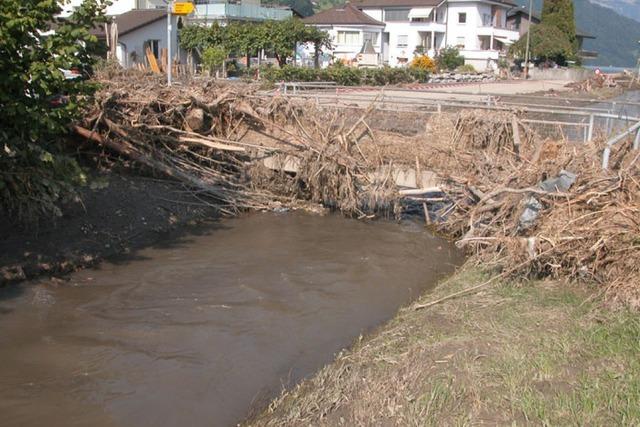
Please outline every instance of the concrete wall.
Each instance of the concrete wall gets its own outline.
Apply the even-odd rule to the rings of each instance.
[[[530,69],[530,78],[536,80],[558,80],[577,81],[581,81],[591,77],[595,74],[593,70],[573,68],[569,69],[564,68],[552,69],[540,69],[535,67]]]

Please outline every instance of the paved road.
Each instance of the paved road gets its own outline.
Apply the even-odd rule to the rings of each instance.
[[[416,98],[428,100],[457,101],[480,101],[487,95],[507,95],[528,94],[552,89],[559,92],[571,90],[565,87],[571,81],[557,80],[536,80],[534,81],[499,81],[464,85],[438,86],[432,85],[418,86],[414,89],[403,89],[399,90],[389,89],[384,91],[385,97],[404,99]],[[353,88],[341,89],[339,93],[349,96],[375,97],[379,94],[380,90]]]

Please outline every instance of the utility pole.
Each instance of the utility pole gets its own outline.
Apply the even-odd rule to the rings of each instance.
[[[171,50],[172,28],[172,20],[173,4],[173,0],[169,0],[167,3],[167,85],[171,87],[172,81],[172,54]]]
[[[529,74],[529,68],[530,40],[530,36],[532,28],[532,0],[529,0],[529,9],[528,26],[526,46],[525,61],[525,79],[527,79]]]

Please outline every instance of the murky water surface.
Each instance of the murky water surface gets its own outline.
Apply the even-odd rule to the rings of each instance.
[[[295,382],[331,361],[336,351],[350,344],[359,335],[393,316],[396,310],[450,272],[462,259],[448,243],[429,235],[418,224],[366,223],[334,216],[311,216],[299,214],[260,214],[222,222],[194,234],[136,254],[129,259],[74,274],[67,284],[44,282],[0,291],[0,412],[3,426],[61,426],[80,425],[103,426],[227,426],[241,420],[251,408],[278,393],[284,384]]]

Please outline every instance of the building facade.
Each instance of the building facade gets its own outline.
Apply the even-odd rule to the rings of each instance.
[[[379,34],[371,41],[378,55],[380,65],[403,66],[407,64],[417,55],[425,53],[432,57],[436,56],[440,49],[450,46],[457,46],[466,63],[481,71],[497,67],[497,62],[506,52],[508,46],[518,40],[520,34],[507,26],[507,14],[515,5],[507,0],[363,0],[319,13],[304,20],[308,25],[313,25],[328,31],[333,41],[333,55],[343,58],[353,58],[357,56],[366,41],[373,37],[367,33],[375,32]],[[345,22],[340,17],[346,14],[351,16],[353,23]],[[373,19],[375,24],[369,23],[370,28],[363,25],[367,18]]]

